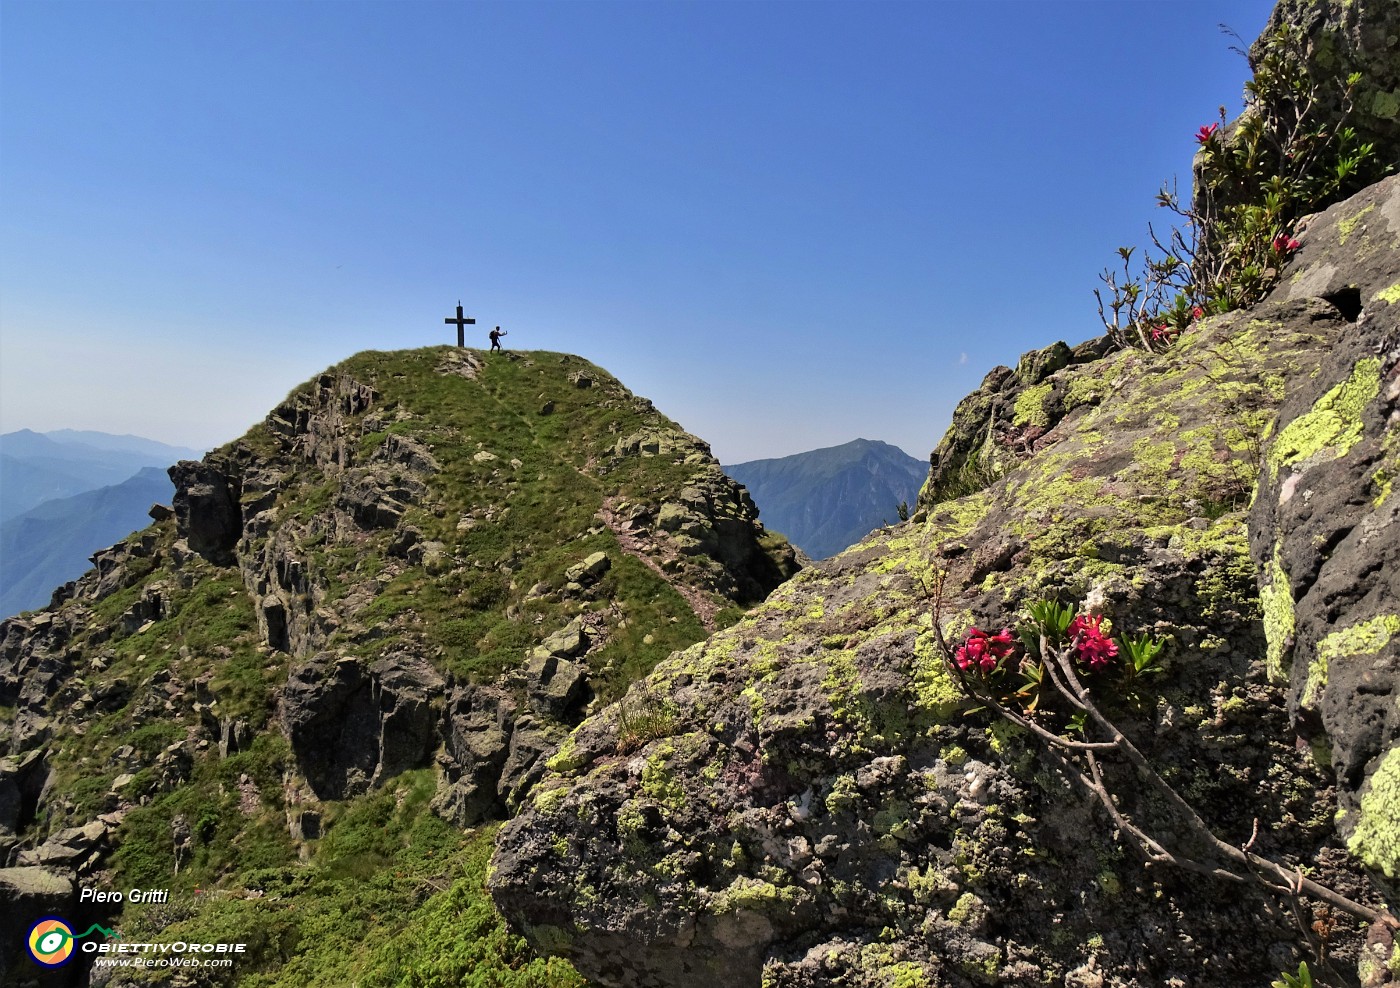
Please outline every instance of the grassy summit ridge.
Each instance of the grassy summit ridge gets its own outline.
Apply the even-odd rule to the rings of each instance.
[[[249,951],[217,984],[578,984],[565,963],[534,961],[521,940],[507,934],[481,889],[492,824],[520,802],[571,725],[672,653],[737,618],[794,569],[792,549],[758,525],[753,506],[700,442],[601,369],[575,356],[538,352],[496,354],[437,347],[355,355],[301,386],[244,437],[175,470],[175,509],[97,558],[97,569],[56,592],[53,607],[0,624],[0,796],[0,859],[97,889],[169,888],[170,902],[93,911],[62,895],[48,910],[117,927],[126,941],[247,942]],[[170,972],[129,970],[107,983],[173,983]]]

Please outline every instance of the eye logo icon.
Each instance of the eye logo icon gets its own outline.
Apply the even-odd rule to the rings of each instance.
[[[75,941],[90,934],[95,930],[110,938],[118,938],[116,932],[94,923],[85,933],[75,935],[66,921],[58,917],[51,916],[41,919],[32,926],[27,937],[27,945],[32,958],[38,963],[47,967],[59,967],[69,962],[75,951]]]
[[[35,961],[47,967],[57,967],[67,963],[74,953],[74,937],[71,929],[65,921],[57,917],[46,917],[35,923],[31,928],[27,939],[28,949]]]

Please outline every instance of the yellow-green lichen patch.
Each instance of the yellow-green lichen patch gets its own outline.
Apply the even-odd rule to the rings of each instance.
[[[576,738],[572,733],[563,743],[553,756],[547,760],[546,766],[550,771],[563,775],[572,775],[583,767],[584,760],[577,750],[576,745]]]
[[[1098,373],[1085,373],[1076,376],[1069,382],[1064,403],[1067,411],[1082,405],[1098,405],[1109,392],[1109,385]]]
[[[1400,301],[1400,282],[1398,282],[1378,292],[1373,298],[1393,305]]]
[[[948,670],[939,650],[935,635],[930,626],[920,632],[915,645],[913,671],[913,689],[915,705],[919,713],[934,723],[947,723],[952,719],[964,698],[963,692]]]
[[[681,808],[687,798],[679,776],[684,774],[688,765],[705,762],[714,742],[703,732],[692,732],[655,743],[647,749],[646,758],[641,770],[640,791],[643,795],[661,805],[673,808]]]
[[[922,871],[916,866],[910,868],[905,878],[905,882],[915,901],[921,905],[927,905],[940,898],[945,898],[957,893],[959,889],[957,885],[937,863],[931,863]]]
[[[1348,379],[1330,390],[1317,401],[1311,410],[1290,423],[1279,433],[1268,453],[1272,476],[1276,478],[1280,468],[1302,463],[1327,450],[1331,450],[1334,457],[1344,456],[1360,439],[1362,434],[1361,412],[1379,394],[1380,378],[1380,361],[1372,356],[1357,362]]]
[[[1400,430],[1389,428],[1382,445],[1381,461],[1371,478],[1371,486],[1377,493],[1372,503],[1378,509],[1394,492],[1395,479],[1400,473]]]
[[[1149,437],[1141,437],[1133,443],[1132,450],[1139,474],[1139,478],[1144,484],[1163,489],[1176,486],[1178,482],[1175,477],[1179,454],[1176,444],[1170,441],[1155,442]]]
[[[1046,426],[1050,423],[1044,407],[1045,399],[1049,397],[1053,386],[1047,382],[1025,389],[1017,399],[1013,409],[1013,426]]]
[[[965,892],[959,898],[955,904],[948,912],[947,917],[950,922],[960,925],[965,925],[979,915],[985,915],[986,907],[980,898],[971,892]]]
[[[770,882],[747,876],[739,876],[727,887],[715,894],[710,903],[711,911],[718,916],[743,910],[752,912],[775,914],[788,911],[806,896],[803,891],[792,886],[778,886]]]
[[[1327,684],[1330,663],[1337,660],[1376,654],[1396,635],[1400,633],[1400,615],[1382,615],[1344,629],[1331,633],[1319,642],[1314,659],[1309,666],[1308,676],[1302,696],[1302,705],[1309,707],[1315,706]]]
[[[1344,245],[1365,217],[1375,209],[1374,203],[1362,209],[1353,216],[1338,222],[1338,245]]]
[[[854,958],[854,968],[862,974],[858,983],[878,985],[882,988],[932,988],[937,970],[927,970],[922,963],[905,959],[903,950],[898,946],[884,942],[861,944],[858,957]],[[834,964],[841,954],[834,952],[828,956]]]
[[[1370,867],[1380,870],[1389,878],[1400,876],[1400,747],[1395,747],[1388,752],[1371,778],[1368,789],[1362,797],[1358,822],[1348,840],[1348,850]]]
[[[931,512],[925,536],[944,540],[962,538],[974,529],[986,516],[991,506],[991,500],[984,491],[939,504]]]
[[[1267,645],[1266,660],[1266,670],[1269,680],[1276,683],[1286,681],[1286,676],[1283,665],[1283,657],[1292,646],[1296,628],[1296,618],[1295,607],[1288,576],[1282,565],[1281,554],[1277,549],[1273,559],[1267,570],[1270,582],[1259,590]]]
[[[547,815],[553,813],[563,801],[569,790],[568,785],[561,785],[546,787],[542,785],[535,792],[533,796],[533,804],[536,811]]]

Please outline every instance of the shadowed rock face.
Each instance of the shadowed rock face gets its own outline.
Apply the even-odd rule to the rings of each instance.
[[[217,562],[226,562],[232,559],[232,551],[242,533],[242,520],[239,504],[239,482],[236,474],[232,474],[212,457],[208,462],[182,460],[168,470],[176,489],[172,505],[179,525],[191,550]]]
[[[1257,827],[1256,851],[1305,865],[1364,899],[1396,905],[1395,799],[1399,619],[1392,580],[1400,530],[1395,527],[1400,288],[1400,179],[1390,179],[1313,220],[1280,289],[1257,308],[1201,321],[1169,353],[1035,354],[985,386],[1042,431],[975,494],[925,505],[916,520],[802,573],[736,626],[669,658],[618,705],[585,720],[555,756],[518,817],[501,829],[490,886],[500,908],[539,948],[566,956],[590,979],[606,986],[1108,984],[1129,986],[1262,984],[1298,964],[1299,932],[1283,906],[1255,889],[1142,864],[1105,816],[1033,739],[968,709],[932,641],[929,588],[934,570],[947,572],[941,615],[948,636],[1011,624],[1033,600],[1095,601],[1122,632],[1166,638],[1166,669],[1141,704],[1099,696],[1153,764],[1226,840],[1242,844]],[[1192,837],[1128,767],[1111,759],[1104,771],[1123,811],[1182,853],[1195,853]],[[1364,945],[1348,932],[1332,944],[1339,963],[1356,967]],[[657,712],[651,732],[636,731],[639,711]],[[1332,656],[1325,680],[1317,676],[1318,656]]]
[[[1393,177],[1307,223],[1303,234],[1306,250],[1274,297],[1287,300],[1328,299],[1354,322],[1307,378],[1296,381],[1262,450],[1264,462],[1250,519],[1251,552],[1261,576],[1270,657],[1277,675],[1288,682],[1290,714],[1298,734],[1329,753],[1345,815],[1340,828],[1364,860],[1400,876],[1400,849],[1392,830],[1385,847],[1377,846],[1380,802],[1400,807],[1400,761],[1394,753],[1400,740],[1400,500],[1392,496],[1400,465],[1400,435],[1396,434],[1400,384],[1395,368],[1400,355],[1400,281],[1395,258],[1400,245],[1400,178]],[[1385,817],[1393,827],[1396,811]]]

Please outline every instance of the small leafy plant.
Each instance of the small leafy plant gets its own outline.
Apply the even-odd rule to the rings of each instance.
[[[1314,988],[1314,982],[1307,964],[1304,960],[1299,966],[1296,976],[1285,972],[1281,973],[1280,978],[1271,982],[1271,988]]]
[[[995,634],[973,626],[953,653],[953,663],[962,674],[976,677],[1003,703],[1011,703],[1030,716],[1040,711],[1049,686],[1055,685],[1056,664],[1066,662],[1076,677],[1094,678],[1106,682],[1116,681],[1120,695],[1136,703],[1142,700],[1136,689],[1141,678],[1160,671],[1159,659],[1166,642],[1144,634],[1136,638],[1110,638],[1111,626],[1102,615],[1076,614],[1073,609],[1054,600],[1041,600],[1027,607],[1028,618],[1014,630],[1008,626]],[[1069,712],[1067,724],[1073,729],[1079,712]]]
[[[1110,337],[1119,345],[1162,351],[1205,315],[1231,311],[1256,303],[1277,281],[1285,264],[1302,245],[1295,236],[1298,220],[1352,194],[1392,170],[1346,122],[1361,75],[1319,80],[1308,73],[1304,33],[1290,24],[1262,37],[1253,53],[1234,48],[1249,59],[1254,78],[1245,85],[1245,110],[1232,126],[1221,106],[1219,121],[1198,128],[1194,191],[1190,203],[1183,203],[1173,183],[1162,187],[1156,198],[1158,206],[1170,210],[1181,222],[1163,240],[1149,224],[1150,250],[1144,250],[1134,271],[1134,247],[1119,247],[1121,271],[1107,269],[1099,275],[1105,289],[1095,289],[1100,317]]]
[[[1223,840],[1106,713],[1094,695],[1100,685],[1116,683],[1131,700],[1142,678],[1158,672],[1165,642],[1145,634],[1111,640],[1107,620],[1099,615],[1077,614],[1055,601],[1041,601],[1028,607],[1029,619],[1014,633],[1008,626],[995,634],[973,627],[955,649],[946,639],[943,628],[947,571],[935,566],[921,582],[930,599],[932,628],[947,670],[973,703],[968,713],[987,711],[1023,730],[1044,756],[1102,808],[1120,835],[1148,866],[1167,865],[1217,880],[1256,885],[1287,899],[1298,916],[1304,896],[1358,919],[1400,931],[1400,921],[1255,850],[1259,827],[1243,846]],[[1121,761],[1139,783],[1145,784],[1167,818],[1150,825],[1128,807],[1134,802],[1112,786],[1103,764],[1110,759]],[[1296,982],[1285,973],[1283,988],[1313,983],[1302,965]]]

